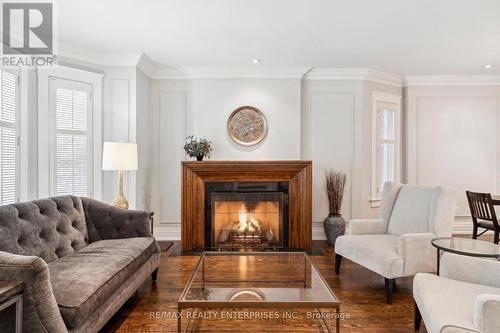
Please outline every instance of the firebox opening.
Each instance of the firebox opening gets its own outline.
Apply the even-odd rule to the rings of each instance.
[[[217,200],[220,195],[214,195],[215,199],[213,207],[213,226],[214,230],[213,235],[214,239],[213,244],[218,247],[241,245],[253,245],[269,247],[282,246],[281,237],[282,232],[281,227],[281,218],[280,209],[282,199],[273,201],[250,201],[254,198],[244,201],[229,201]],[[252,197],[257,194],[251,194]]]
[[[280,249],[288,247],[288,184],[283,182],[254,183],[250,182],[226,182],[224,183],[209,183],[206,189],[206,216],[207,220],[206,237],[206,247],[213,249],[225,249],[229,250],[245,248]]]

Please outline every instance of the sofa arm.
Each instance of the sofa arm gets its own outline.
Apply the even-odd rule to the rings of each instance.
[[[409,233],[407,234],[403,234],[399,236],[397,250],[399,255],[404,258],[404,275],[412,275],[418,272],[435,272],[437,268],[436,257],[436,249],[432,246],[431,242],[436,236],[432,233]]]
[[[386,222],[381,219],[354,219],[349,221],[348,234],[353,235],[376,234],[385,234],[387,229]]]
[[[475,326],[480,333],[493,333],[500,332],[500,319],[499,315],[500,311],[500,295],[492,294],[479,294],[476,298],[473,307],[473,321]]]
[[[441,256],[440,265],[440,276],[465,282],[490,286],[500,288],[500,262],[490,259],[477,258],[473,257],[449,253],[445,253]]]
[[[89,241],[92,242],[105,239],[119,239],[137,237],[152,237],[152,214],[144,211],[121,209],[97,200],[89,198],[82,198],[82,202],[89,235]]]
[[[0,280],[13,282],[18,281],[23,281],[25,286],[23,297],[23,332],[43,332],[66,333],[68,332],[61,315],[51,287],[48,265],[41,257],[18,255],[0,251]],[[8,324],[0,322],[0,331],[3,332],[7,330],[2,324]]]

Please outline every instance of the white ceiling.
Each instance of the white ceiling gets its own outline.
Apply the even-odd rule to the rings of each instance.
[[[500,74],[500,0],[261,0],[65,0],[57,2],[60,47],[71,46],[102,56],[141,51],[159,65],[176,67],[187,66],[252,66],[252,58],[262,59],[260,66],[301,66],[351,68],[370,68],[402,75],[429,74]],[[490,71],[483,68],[487,63],[494,66]]]

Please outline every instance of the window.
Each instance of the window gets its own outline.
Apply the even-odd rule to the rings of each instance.
[[[374,93],[372,98],[373,108],[373,113],[372,122],[373,126],[372,173],[372,206],[378,206],[380,201],[384,183],[388,181],[400,181],[400,96],[378,93]]]
[[[51,88],[50,101],[52,113],[52,122],[55,147],[52,152],[53,158],[52,174],[53,178],[52,191],[54,195],[63,195],[92,196],[92,161],[91,128],[92,120],[91,85],[84,83],[56,78],[51,78]]]
[[[18,142],[17,138],[19,118],[18,115],[18,75],[4,70],[0,70],[0,206],[17,202],[18,185]]]

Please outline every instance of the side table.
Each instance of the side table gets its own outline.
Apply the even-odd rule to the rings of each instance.
[[[24,283],[21,281],[16,282],[12,282],[0,281],[0,312],[15,304],[16,309],[15,322],[15,333],[22,333],[22,313],[23,309],[22,307],[23,297]]]
[[[431,243],[437,250],[437,275],[439,275],[440,261],[441,251],[453,253],[467,256],[489,258],[495,258],[500,261],[500,246],[493,243],[480,240],[467,238],[450,237],[448,238],[437,238],[432,240]]]

